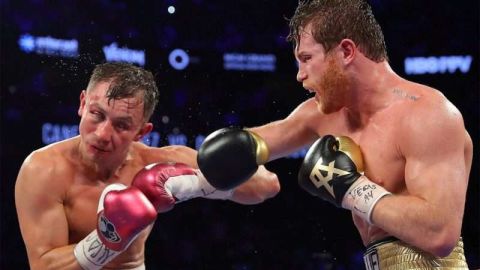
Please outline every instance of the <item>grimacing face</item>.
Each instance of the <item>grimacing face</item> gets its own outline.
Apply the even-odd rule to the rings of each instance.
[[[326,53],[322,45],[316,42],[311,33],[311,26],[309,23],[302,32],[299,41],[295,50],[295,55],[298,61],[299,69],[297,75],[297,80],[302,83],[303,87],[310,92],[315,93],[315,99],[318,105],[319,110],[328,114],[339,110],[345,105],[349,95],[350,81],[341,67],[333,51]]]
[[[152,123],[145,123],[143,113],[144,108],[142,98],[138,97],[133,97],[109,101],[106,94],[111,82],[105,82],[101,81],[94,84],[87,90],[82,92],[80,99],[80,105],[78,113],[81,118],[79,129],[81,137],[80,153],[86,158],[92,161],[99,161],[106,162],[124,158],[128,151],[130,144],[134,141],[138,141],[147,133],[151,131],[152,127]]]

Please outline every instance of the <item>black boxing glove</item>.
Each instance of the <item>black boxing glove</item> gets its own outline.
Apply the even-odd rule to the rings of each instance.
[[[224,128],[214,132],[208,136],[198,150],[197,162],[201,171],[209,183],[214,187],[220,190],[228,190],[236,187],[250,178],[257,170],[259,165],[266,163],[269,157],[269,152],[265,141],[259,136],[253,132],[237,128]]]
[[[353,140],[346,136],[336,137],[327,134],[315,142],[308,151],[300,169],[298,176],[298,181],[300,186],[311,194],[319,197],[334,204],[338,207],[342,207],[353,211],[371,224],[371,213],[378,200],[384,196],[391,194],[381,186],[369,180],[363,173],[363,160],[360,148]]]

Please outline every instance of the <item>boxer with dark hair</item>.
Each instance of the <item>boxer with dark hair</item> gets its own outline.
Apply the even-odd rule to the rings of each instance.
[[[196,168],[196,150],[181,146],[154,148],[139,142],[153,127],[149,120],[158,101],[158,91],[151,73],[133,65],[118,63],[108,63],[96,66],[86,90],[81,93],[78,113],[81,118],[79,127],[80,135],[33,151],[25,160],[18,175],[15,188],[15,200],[20,227],[26,247],[31,269],[145,269],[144,260],[145,243],[158,213],[170,210],[176,202],[197,197],[216,199],[227,199],[244,204],[254,204],[276,195],[280,189],[276,175],[262,168],[246,183],[226,191],[215,190]]]
[[[223,129],[210,135],[199,150],[198,161],[200,168],[213,185],[219,188],[234,186],[246,180],[255,171],[256,165],[282,157],[314,142],[307,155],[298,176],[299,184],[308,192],[340,207],[350,210],[355,224],[367,249],[364,259],[368,269],[467,269],[461,236],[461,231],[467,187],[472,161],[472,141],[466,130],[460,111],[438,90],[406,80],[395,73],[389,65],[383,35],[369,5],[364,0],[313,0],[300,2],[290,22],[290,39],[294,44],[294,53],[299,65],[297,79],[305,89],[316,95],[298,106],[287,118],[247,130]],[[219,172],[212,169],[221,159],[230,170]],[[235,161],[220,158],[239,152],[238,147],[243,149]],[[238,177],[225,179],[233,170]]]

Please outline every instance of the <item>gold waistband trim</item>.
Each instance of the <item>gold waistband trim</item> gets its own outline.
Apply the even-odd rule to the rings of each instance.
[[[364,258],[367,269],[394,270],[400,270],[411,269],[422,270],[433,269],[437,270],[458,269],[468,269],[468,268],[464,254],[463,241],[460,239],[451,253],[446,257],[440,258],[419,250],[399,240],[374,246],[366,251]]]

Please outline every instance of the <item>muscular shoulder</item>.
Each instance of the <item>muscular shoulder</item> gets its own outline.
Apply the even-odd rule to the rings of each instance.
[[[464,138],[465,130],[462,116],[460,112],[442,93],[435,89],[420,85],[414,85],[411,89],[407,88],[408,93],[404,95],[412,95],[411,100],[406,101],[405,108],[401,110],[399,122],[399,136],[403,137],[404,146],[410,146],[412,151],[419,148],[418,147],[422,142],[426,145],[438,145],[457,142],[462,143]]]
[[[405,99],[409,99],[402,114],[404,115],[403,122],[411,127],[418,125],[422,126],[430,124],[439,125],[459,122],[463,123],[463,119],[460,112],[440,91],[423,85],[415,84],[409,88],[405,88],[405,92],[400,92],[400,95],[404,95]],[[403,91],[402,89],[397,91]]]
[[[187,164],[191,166],[197,167],[196,160],[196,152],[195,150],[185,146],[167,146],[156,148],[158,147],[150,147],[145,145],[141,143],[136,143],[135,146],[136,149],[140,155],[144,166],[152,163],[165,162],[176,162],[183,163]]]
[[[339,117],[340,113],[325,114],[319,110],[318,105],[314,98],[310,98],[299,105],[287,118],[287,120],[290,120],[296,128],[303,127],[307,130],[316,134],[319,132],[319,129],[332,130],[336,130],[335,126],[338,126],[342,119],[343,118]]]
[[[43,147],[32,152],[25,160],[21,168],[35,173],[46,173],[51,174],[58,168],[65,164],[67,159],[66,154],[68,150],[70,142],[65,141],[58,143],[54,144]]]
[[[48,191],[49,195],[62,195],[64,192],[65,183],[69,178],[66,172],[68,172],[68,154],[74,139],[64,141],[43,147],[34,151],[27,156],[22,165],[17,178],[16,188],[20,188],[25,191],[29,190],[36,192]]]
[[[317,104],[314,98],[310,98],[303,102],[294,109],[288,117],[299,118],[301,118],[307,120],[311,118],[320,116],[321,114],[317,107]]]

